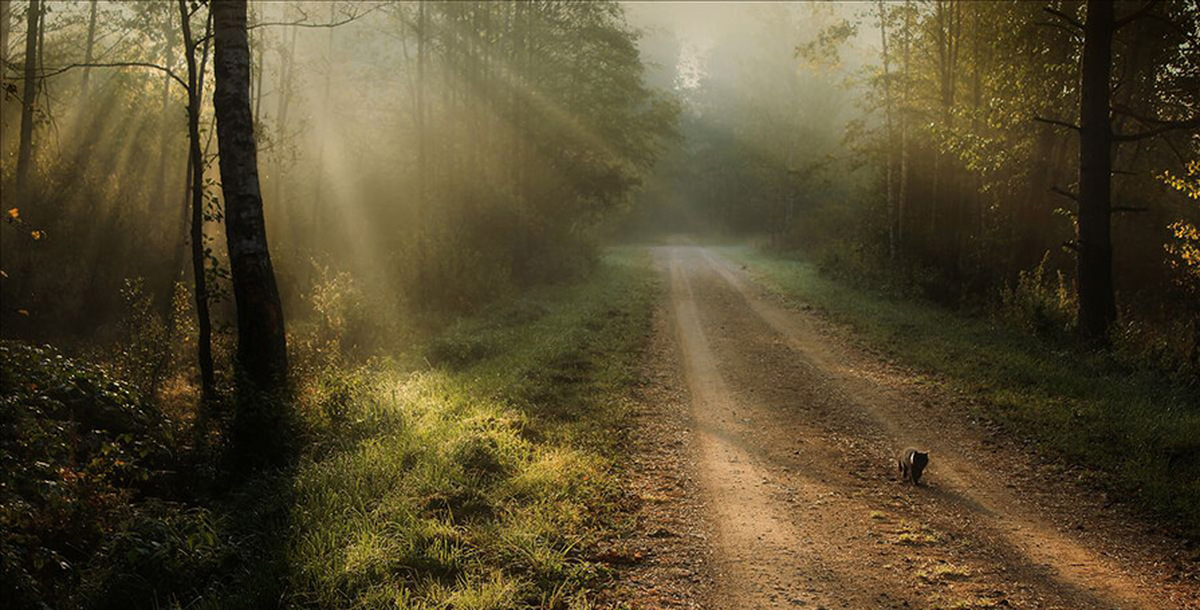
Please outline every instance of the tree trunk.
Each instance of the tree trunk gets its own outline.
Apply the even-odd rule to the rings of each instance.
[[[19,198],[24,199],[28,185],[28,176],[32,162],[33,112],[37,90],[36,65],[37,43],[39,37],[40,7],[40,0],[30,0],[28,12],[24,65],[24,81],[17,167],[16,174],[16,189]]]
[[[890,261],[895,261],[897,253],[897,236],[896,205],[895,192],[893,186],[893,171],[892,140],[893,134],[892,89],[890,79],[890,60],[887,35],[886,11],[882,0],[877,0],[877,7],[879,12],[882,59],[883,63],[885,131],[884,146],[885,182],[888,230],[888,252]]]
[[[311,218],[311,226],[312,230],[306,237],[306,242],[310,249],[315,249],[316,242],[322,223],[323,204],[322,206],[324,184],[327,177],[327,171],[325,167],[325,153],[326,143],[322,141],[318,151]],[[331,27],[328,33],[325,61],[324,88],[321,108],[327,119],[333,121],[334,113],[330,105],[334,52],[334,31]],[[336,5],[331,2],[329,6],[329,22],[333,23],[336,18],[335,9]],[[312,267],[307,265],[306,270]]]
[[[268,248],[257,164],[257,155],[249,93],[250,75],[250,57],[246,25],[247,0],[214,0],[212,7],[214,21],[216,90],[214,96],[222,189],[225,203],[225,222],[233,288],[237,312],[238,343],[237,352],[238,363],[251,390],[278,393],[287,387],[287,355],[283,313]]]
[[[279,95],[275,120],[275,134],[274,146],[278,153],[274,155],[275,171],[271,184],[273,202],[283,202],[289,194],[287,191],[289,163],[284,154],[287,149],[288,131],[287,125],[291,102],[294,90],[293,83],[294,66],[298,28],[292,25],[285,35],[285,45],[280,47],[280,66],[278,90]],[[294,252],[296,246],[294,237],[297,223],[288,210],[282,206],[276,209],[280,214],[278,226],[291,228],[292,233],[280,241]],[[290,33],[290,42],[286,39]]]
[[[168,161],[171,157],[171,137],[173,124],[170,102],[170,92],[174,81],[168,76],[164,76],[161,98],[161,113],[163,117],[163,123],[160,130],[159,153],[159,165],[156,172],[151,206],[169,208],[166,186]],[[170,332],[174,332],[174,321],[172,317],[175,283],[179,280],[182,269],[182,255],[184,248],[188,211],[187,197],[185,195],[179,229],[169,236],[173,264],[169,268],[160,306],[160,312]],[[175,33],[171,11],[167,10],[164,15],[163,29],[165,45],[165,66],[173,67],[174,57]],[[187,166],[191,167],[190,157]]]
[[[1087,4],[1087,19],[1085,23],[1080,106],[1080,144],[1078,238],[1078,307],[1079,329],[1085,340],[1104,343],[1110,326],[1116,315],[1112,270],[1111,205],[1112,135],[1109,113],[1111,91],[1110,86],[1114,24],[1114,7],[1108,0],[1089,0]]]
[[[254,121],[256,128],[261,125],[261,105],[263,94],[264,54],[264,50],[266,45],[264,40],[265,32],[262,30],[258,30],[253,39],[252,49],[255,55],[254,72],[253,102],[254,114]],[[264,20],[261,3],[260,8],[256,18],[259,20]]]
[[[901,97],[899,118],[900,124],[900,167],[899,186],[897,196],[896,242],[898,251],[904,242],[906,209],[908,201],[909,175],[908,109],[910,88],[910,68],[912,21],[912,9],[910,1],[906,1],[903,8],[904,12],[904,20],[902,40]]]
[[[196,62],[195,43],[191,33],[188,0],[178,0],[188,73],[188,119],[191,202],[191,247],[198,329],[198,361],[201,374],[202,396],[207,400],[215,396],[215,379],[211,343],[211,323],[205,261],[204,226],[204,160],[200,145],[199,121],[202,97],[202,82]]]
[[[416,285],[414,293],[418,302],[423,301],[425,293],[425,236],[424,215],[428,206],[429,194],[429,176],[427,122],[427,99],[426,99],[429,45],[429,28],[426,3],[421,1],[418,5],[417,28],[417,67],[416,104],[418,187],[418,195],[414,211]]]
[[[98,4],[98,0],[91,0],[88,30],[85,46],[85,55],[84,64],[90,64],[93,62],[93,57]],[[80,101],[81,106],[86,103],[89,93],[90,67],[84,67],[81,80]]]

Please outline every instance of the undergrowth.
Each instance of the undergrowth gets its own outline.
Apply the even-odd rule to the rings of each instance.
[[[175,381],[161,382],[157,402],[119,379],[120,368],[106,369],[65,358],[53,350],[6,342],[0,350],[0,452],[5,468],[0,495],[0,595],[19,606],[59,608],[254,608],[258,607],[375,608],[589,608],[588,589],[605,583],[606,567],[589,559],[593,544],[623,524],[614,472],[629,396],[647,333],[656,281],[644,255],[625,252],[610,256],[584,281],[538,288],[445,328],[419,344],[397,346],[393,356],[357,362],[345,352],[343,281],[319,303],[334,314],[301,344],[294,407],[300,454],[294,466],[241,478],[222,473],[214,449],[222,440],[194,434],[194,415],[176,416],[187,391],[174,391]]]
[[[726,254],[748,265],[770,290],[790,301],[808,303],[836,321],[850,325],[866,342],[971,396],[974,414],[998,422],[1021,438],[1030,439],[1048,451],[1092,470],[1115,497],[1133,501],[1152,513],[1179,522],[1192,537],[1200,535],[1200,381],[1185,371],[1172,373],[1150,366],[1140,366],[1117,353],[1086,349],[1058,334],[1034,335],[1000,318],[973,317],[953,312],[918,299],[856,286],[824,276],[812,263],[779,259],[748,248],[729,248]],[[1035,311],[1033,332],[1065,323],[1062,290],[1045,287],[1041,277],[1023,276],[1026,297],[1013,293],[1010,305]]]

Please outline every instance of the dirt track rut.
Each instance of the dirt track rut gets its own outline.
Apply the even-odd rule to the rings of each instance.
[[[855,345],[849,334],[802,307],[790,308],[760,290],[746,273],[712,250],[699,247],[656,248],[655,256],[669,276],[669,330],[691,414],[689,477],[694,476],[709,536],[705,543],[712,583],[701,605],[717,608],[922,608],[926,607],[1119,608],[1200,608],[1196,579],[1182,576],[1178,543],[1148,528],[1034,453],[970,420],[961,407],[963,400]],[[914,488],[897,481],[892,455],[907,444],[930,448],[933,458],[923,487]]]

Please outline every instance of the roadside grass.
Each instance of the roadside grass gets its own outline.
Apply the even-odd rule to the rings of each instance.
[[[259,608],[266,607],[427,609],[584,608],[609,576],[606,564],[592,560],[596,543],[631,525],[616,475],[650,323],[658,281],[644,250],[610,250],[594,272],[577,281],[534,289],[393,350],[394,356],[354,365],[339,357],[309,358],[320,365],[298,367],[292,427],[300,452],[292,466],[247,475],[221,470],[218,447],[204,449],[210,437],[195,434],[187,420],[175,421],[104,368],[66,358],[53,349],[0,342],[0,461],[8,465],[0,478],[0,596],[21,608]]]
[[[637,378],[638,358],[648,334],[656,281],[645,254],[620,250],[606,258],[598,271],[585,282],[541,289],[458,323],[423,348],[428,366],[413,369],[398,362],[377,362],[359,373],[359,387],[336,421],[312,422],[315,426],[347,430],[341,447],[304,459],[295,472],[286,560],[286,605],[328,607],[451,608],[588,608],[587,588],[607,577],[605,567],[586,558],[589,547],[619,526],[619,488],[613,473],[629,403],[628,388]],[[303,417],[329,419],[319,407]]]
[[[930,378],[975,398],[966,402],[973,415],[999,423],[1010,432],[1095,473],[1111,496],[1135,503],[1157,515],[1179,522],[1190,537],[1200,536],[1200,381],[1126,364],[1101,351],[1087,350],[1071,343],[1038,338],[987,319],[958,314],[926,302],[853,287],[824,276],[810,262],[780,259],[749,247],[723,248],[724,254],[744,264],[775,294],[788,302],[809,304],[833,320],[850,326],[870,345],[915,368],[934,374]]]

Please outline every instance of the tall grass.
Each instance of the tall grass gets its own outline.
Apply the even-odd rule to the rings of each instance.
[[[286,604],[320,607],[454,608],[587,607],[586,588],[604,577],[604,567],[587,560],[587,549],[614,526],[614,504],[619,491],[612,474],[621,420],[629,407],[627,393],[648,328],[654,281],[644,258],[626,252],[608,258],[589,282],[544,288],[455,325],[422,349],[429,366],[413,370],[395,361],[376,362],[360,372],[357,385],[333,422],[328,409],[311,409],[303,415],[315,425],[346,432],[339,446],[303,460],[293,479],[286,560],[280,563],[289,584],[283,592]]]

